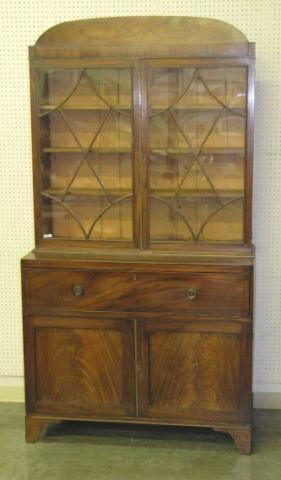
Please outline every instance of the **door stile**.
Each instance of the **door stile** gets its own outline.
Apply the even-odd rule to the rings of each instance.
[[[143,249],[148,249],[150,241],[150,209],[149,190],[150,186],[149,173],[149,137],[148,114],[148,93],[147,74],[147,70],[145,61],[142,61],[141,66],[141,90],[142,94],[141,117],[141,128],[142,150],[142,170],[141,174],[142,186],[142,223],[143,227],[142,232],[142,245]]]
[[[245,136],[246,134],[246,152],[245,175],[245,193],[244,226],[244,241],[246,245],[251,245],[252,233],[252,211],[253,167],[253,148],[254,126],[254,97],[255,93],[254,91],[255,85],[254,81],[255,77],[255,66],[254,59],[249,60],[248,71],[247,100],[247,119]]]
[[[136,60],[132,66],[133,105],[133,235],[135,247],[141,249],[143,244],[142,239],[142,209],[143,211],[142,202],[142,150],[141,127],[141,106],[142,98],[141,89],[140,66],[139,60]]]
[[[137,319],[133,319],[134,339],[134,352],[135,372],[135,416],[139,418],[139,385],[138,381],[139,365],[138,354],[139,356],[138,349],[138,335],[137,331],[138,325]]]
[[[35,220],[34,224],[35,242],[37,247],[41,244],[43,235],[42,230],[42,222],[41,199],[41,182],[40,159],[40,140],[39,142],[40,134],[39,109],[38,80],[37,70],[31,62],[30,67],[30,98],[32,99],[31,104],[31,120],[32,142],[32,152],[33,174],[33,183],[34,215]]]

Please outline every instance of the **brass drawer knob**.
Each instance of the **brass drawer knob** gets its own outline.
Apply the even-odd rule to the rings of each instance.
[[[197,290],[193,288],[189,288],[186,292],[186,297],[190,300],[194,300],[196,299],[198,295],[198,291]]]
[[[82,286],[80,285],[74,285],[72,288],[72,294],[75,296],[80,296],[84,294],[84,290]]]

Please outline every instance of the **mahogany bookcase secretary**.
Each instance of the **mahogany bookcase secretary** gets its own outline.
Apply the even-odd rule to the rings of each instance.
[[[251,218],[254,86],[254,47],[239,30],[228,24],[212,19],[181,17],[122,17],[84,20],[60,24],[45,32],[30,50],[36,248],[22,260],[26,396],[26,439],[33,442],[48,424],[66,419],[210,427],[230,434],[241,453],[251,452],[252,290],[254,252],[251,242]]]

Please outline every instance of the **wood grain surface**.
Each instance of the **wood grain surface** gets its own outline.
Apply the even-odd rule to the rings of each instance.
[[[117,272],[103,272],[60,270],[35,270],[27,272],[29,286],[30,302],[31,307],[52,307],[95,310],[129,311],[134,312],[163,310],[178,313],[189,313],[200,314],[204,313],[222,315],[236,315],[247,316],[249,312],[250,288],[248,275],[211,273],[177,273],[172,274]],[[190,300],[187,293],[191,290],[195,290],[196,298]],[[74,290],[76,286],[81,289],[81,295],[75,295]]]
[[[120,320],[100,320],[96,318],[90,320],[77,318],[68,323],[62,324],[60,318],[52,317],[52,327],[48,322],[48,318],[44,317],[39,327],[40,317],[31,317],[29,321],[34,325],[35,364],[35,400],[37,411],[52,411],[58,413],[62,411],[98,414],[117,415],[130,415],[135,413],[134,364],[134,351],[132,321]]]
[[[152,320],[144,322],[139,326],[141,361],[140,387],[141,395],[141,413],[145,416],[174,418],[182,417],[197,419],[210,418],[223,421],[239,421],[240,415],[240,403],[243,398],[244,394],[241,388],[243,373],[240,368],[245,353],[240,348],[248,328],[234,323],[222,324],[218,322],[208,323],[201,322],[197,323],[156,322]]]

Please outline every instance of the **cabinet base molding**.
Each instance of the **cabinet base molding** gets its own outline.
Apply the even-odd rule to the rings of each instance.
[[[44,430],[52,425],[58,424],[62,421],[72,421],[112,423],[147,425],[191,427],[206,428],[211,428],[215,431],[229,434],[233,439],[236,447],[241,454],[251,454],[251,426],[236,427],[232,426],[215,426],[201,424],[197,422],[188,422],[168,421],[157,419],[152,419],[136,418],[132,419],[128,418],[113,419],[97,418],[95,419],[91,418],[61,417],[59,418],[55,417],[31,415],[27,415],[25,423],[26,427],[26,442],[33,443],[37,441]]]
[[[46,428],[50,426],[61,422],[60,421],[59,419],[43,417],[39,417],[30,415],[25,416],[25,434],[26,442],[31,443],[32,443],[36,442],[39,438],[42,431]]]
[[[246,426],[248,427],[226,428],[213,428],[214,431],[221,431],[221,432],[229,434],[233,439],[236,447],[240,453],[248,455],[251,454],[252,448],[252,430],[250,426]]]

